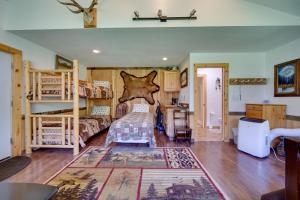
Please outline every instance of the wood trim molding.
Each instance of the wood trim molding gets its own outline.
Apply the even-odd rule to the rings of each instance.
[[[223,70],[223,141],[228,142],[229,142],[230,137],[229,126],[229,104],[228,100],[229,86],[229,64],[227,63],[205,63],[203,64],[195,64],[194,67],[194,85],[196,85],[195,82],[197,78],[197,69],[200,68],[222,68]],[[197,114],[197,110],[195,110],[194,118],[194,122],[195,130],[197,123],[198,119]],[[198,99],[197,101],[196,94],[194,97],[195,109]],[[194,94],[198,92],[195,86],[194,90]]]
[[[11,54],[22,54],[22,51],[18,49],[8,46],[4,44],[0,43],[0,51],[5,52]]]
[[[300,121],[300,116],[286,115],[286,119],[288,120],[295,121]],[[245,116],[246,114],[246,112],[229,112],[229,115],[232,116]]]
[[[246,112],[229,112],[229,115],[232,116],[245,116],[246,114]]]
[[[286,115],[286,119],[289,120],[296,121],[300,121],[300,116]]]
[[[22,51],[4,44],[0,43],[0,51],[5,52],[12,55],[12,89],[12,142],[13,140],[12,149],[12,155],[14,156],[21,155],[22,153],[22,146],[23,134],[21,133],[22,129],[21,127],[22,125]]]
[[[151,69],[155,70],[159,70],[160,69],[168,71],[173,71],[168,69],[171,69],[168,67],[87,67],[87,70],[130,70],[145,69],[151,70]]]

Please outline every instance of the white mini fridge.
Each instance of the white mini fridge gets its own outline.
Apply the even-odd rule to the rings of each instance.
[[[270,129],[268,120],[264,120],[244,117],[239,120],[238,140],[238,144],[237,146],[239,150],[245,152],[254,156],[262,158],[268,156],[270,153],[270,148],[268,144],[268,136],[270,133]]]

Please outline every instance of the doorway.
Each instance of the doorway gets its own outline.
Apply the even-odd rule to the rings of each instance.
[[[12,89],[11,84],[12,86],[12,75],[11,71],[12,61],[12,57],[10,54],[6,53],[0,51],[0,65],[1,69],[0,86],[1,95],[0,102],[0,111],[1,115],[0,126],[1,127],[0,132],[0,147],[1,145],[0,152],[0,160],[7,158],[12,156],[12,146],[11,142],[12,134],[12,111],[11,107],[12,95],[11,93]]]
[[[0,52],[10,55],[10,62],[9,67],[4,70],[9,70],[11,75],[3,78],[7,81],[3,84],[1,79],[1,90],[2,98],[5,98],[5,96],[2,92],[2,87],[5,87],[5,91],[10,85],[9,93],[10,91],[10,96],[6,99],[7,109],[8,109],[7,113],[1,113],[1,121],[3,117],[7,117],[8,113],[10,113],[10,127],[4,134],[8,134],[9,131],[11,135],[5,135],[9,138],[10,150],[10,155],[13,156],[22,155],[22,142],[24,139],[24,135],[22,131],[22,93],[22,51],[6,45],[0,43]],[[0,131],[4,130],[2,123],[0,126]],[[4,69],[1,65],[1,70]],[[9,153],[4,153],[3,156]]]
[[[194,123],[195,129],[194,131],[195,139],[199,141],[229,141],[228,128],[228,81],[228,64],[196,64],[194,72],[194,101],[195,105],[194,116]]]

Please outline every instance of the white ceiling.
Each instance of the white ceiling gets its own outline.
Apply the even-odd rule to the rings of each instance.
[[[292,15],[300,16],[300,0],[247,0],[247,1],[261,5],[272,8],[276,10],[277,10],[288,13]]]
[[[101,29],[59,30],[51,30],[13,31],[15,34],[32,41],[44,47],[70,58],[74,58],[79,59],[82,64],[89,66],[136,66],[166,66],[179,65],[190,52],[264,52],[286,43],[290,42],[300,37],[300,27],[288,26],[290,27],[235,27],[179,28],[163,28]],[[103,52],[100,54],[92,54],[92,49],[99,49]],[[168,61],[162,61],[161,57],[169,57]]]

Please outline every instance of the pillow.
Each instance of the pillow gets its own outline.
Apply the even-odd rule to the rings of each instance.
[[[94,80],[93,83],[94,86],[97,87],[101,86],[102,87],[106,88],[110,88],[110,83],[111,82],[107,81]]]
[[[92,115],[110,115],[110,107],[108,106],[93,106],[93,108],[91,114]]]
[[[149,112],[149,105],[147,104],[135,104],[134,103],[132,112]]]

